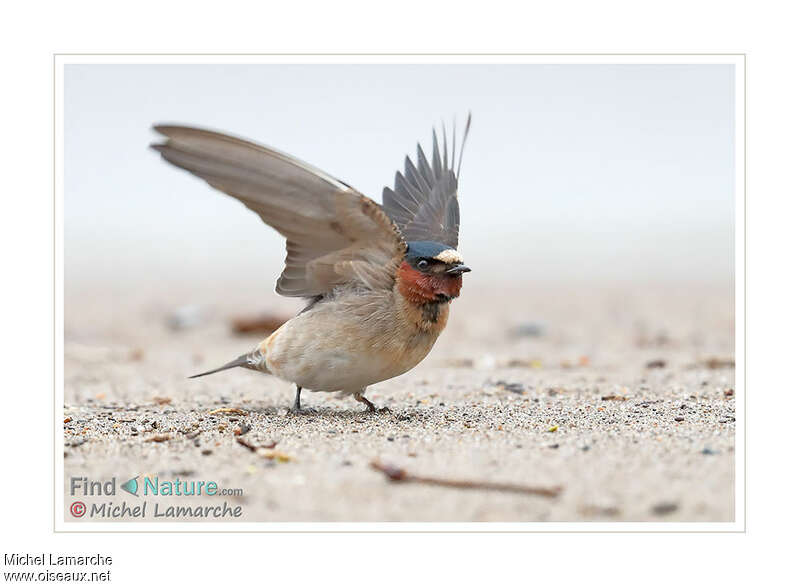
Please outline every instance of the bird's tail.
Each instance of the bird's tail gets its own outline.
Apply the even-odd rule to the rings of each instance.
[[[244,354],[218,368],[205,372],[190,376],[189,378],[196,378],[201,377],[237,367],[254,368],[252,353]]]

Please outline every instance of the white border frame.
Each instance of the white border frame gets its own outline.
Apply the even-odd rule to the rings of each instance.
[[[591,55],[569,54],[328,54],[215,55],[210,54],[55,54],[54,59],[54,299],[54,479],[54,533],[111,532],[218,532],[568,532],[745,532],[746,421],[745,334],[745,120],[745,54],[597,54]],[[63,181],[64,66],[70,64],[654,64],[729,64],[735,66],[735,186],[736,208],[735,247],[736,260],[735,289],[736,426],[735,437],[735,521],[718,523],[614,522],[395,523],[345,523],[245,522],[199,523],[64,522],[64,472],[63,442],[64,394],[64,204]]]

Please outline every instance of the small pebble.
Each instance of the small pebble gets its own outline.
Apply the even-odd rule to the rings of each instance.
[[[653,505],[651,509],[653,514],[663,516],[674,512],[678,510],[678,504],[671,502],[663,502]]]
[[[534,338],[542,336],[544,332],[544,326],[541,324],[533,322],[525,322],[517,325],[509,331],[509,336],[513,338]]]

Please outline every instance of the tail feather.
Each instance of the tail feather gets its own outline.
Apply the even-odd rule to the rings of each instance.
[[[244,354],[218,368],[205,372],[190,376],[189,378],[196,378],[201,377],[237,367],[246,367],[250,366],[250,354]]]

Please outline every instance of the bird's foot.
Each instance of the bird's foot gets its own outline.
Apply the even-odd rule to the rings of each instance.
[[[360,402],[366,405],[365,411],[372,413],[376,412],[376,408],[374,404],[369,400],[359,393],[360,394],[354,394],[355,399]]]
[[[372,402],[360,394],[355,394],[354,396],[356,400],[366,405],[366,409],[364,411],[368,413],[377,413],[392,414],[391,410],[387,407],[383,407],[378,409]]]
[[[290,408],[288,412],[289,414],[300,415],[308,413],[308,410],[302,410],[301,405],[300,398],[302,389],[298,384],[296,387],[296,395],[294,405]]]
[[[293,406],[287,410],[287,415],[291,415],[298,416],[314,414],[317,412],[315,409],[307,407],[300,408]]]

